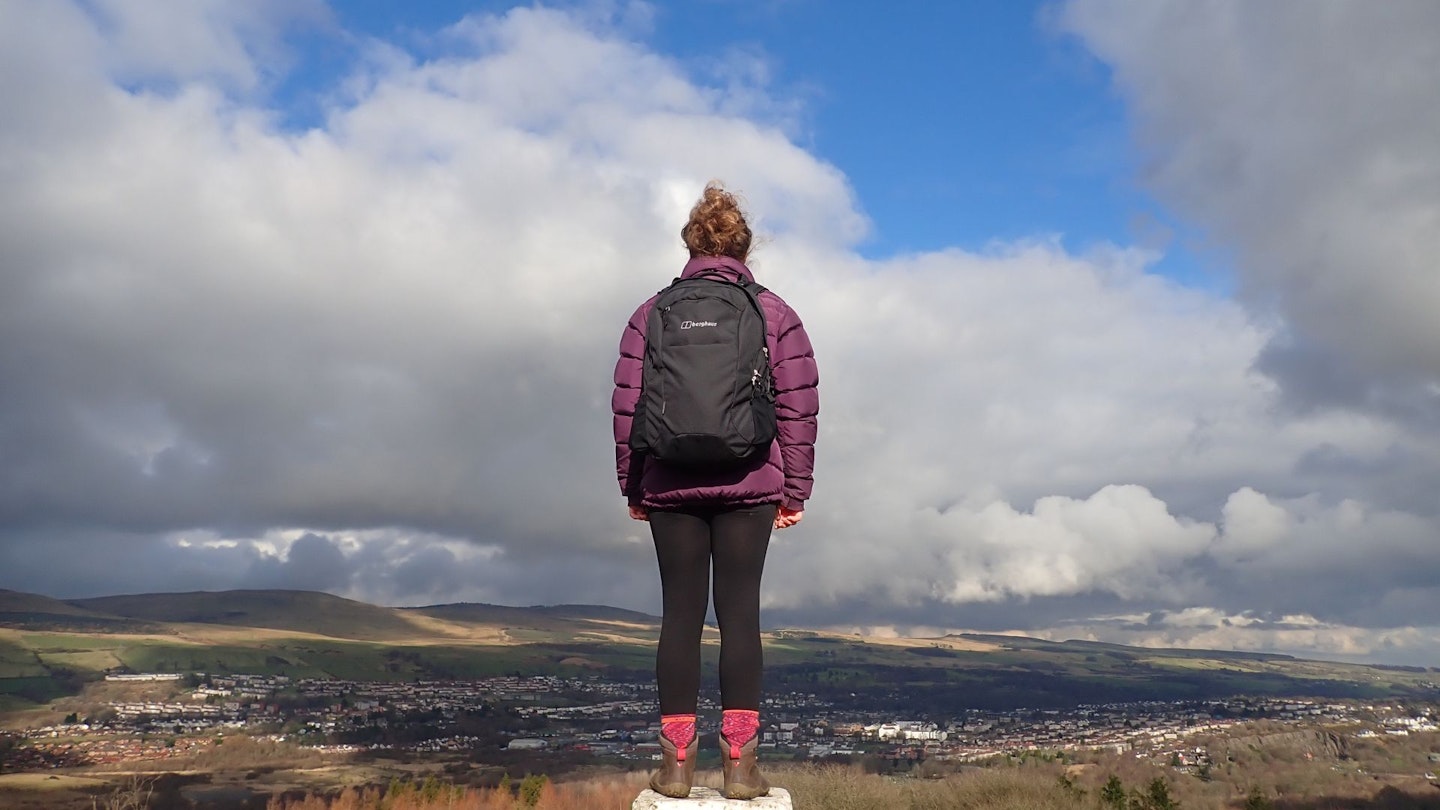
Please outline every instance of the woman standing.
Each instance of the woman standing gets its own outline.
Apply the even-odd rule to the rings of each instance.
[[[651,788],[670,797],[687,797],[692,785],[697,750],[696,715],[700,674],[700,640],[708,604],[712,567],[715,610],[721,636],[719,672],[723,716],[719,735],[726,798],[747,799],[765,795],[770,787],[756,765],[761,693],[762,653],[759,622],[760,585],[770,532],[800,523],[811,491],[818,397],[818,376],[810,342],[798,315],[775,293],[751,286],[764,320],[764,341],[773,382],[775,439],[738,463],[710,470],[662,462],[652,452],[632,451],[632,428],[641,399],[649,323],[658,295],[641,304],[629,321],[621,338],[612,404],[619,485],[633,519],[650,522],[662,582],[663,616],[656,666],[661,718],[662,766],[650,777]],[[747,262],[753,235],[734,196],[712,182],[694,207],[681,233],[690,256],[679,279],[712,278],[743,286],[755,284]],[[714,325],[704,321],[688,321],[681,328]]]

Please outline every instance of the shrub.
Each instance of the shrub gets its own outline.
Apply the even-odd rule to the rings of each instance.
[[[526,807],[534,807],[539,803],[542,792],[549,782],[548,778],[543,775],[527,775],[520,783],[518,793],[521,803]]]
[[[1261,791],[1258,787],[1252,787],[1243,806],[1244,810],[1274,810],[1274,803],[1266,796]]]
[[[1114,810],[1124,810],[1127,802],[1127,794],[1122,782],[1117,775],[1111,774],[1099,794],[1102,807],[1110,808]]]
[[[144,810],[148,807],[155,788],[155,779],[133,776],[129,780],[113,789],[111,793],[102,799],[92,800],[92,806],[97,810]]]

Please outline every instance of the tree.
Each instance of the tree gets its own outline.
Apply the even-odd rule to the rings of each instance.
[[[433,803],[439,798],[443,789],[443,785],[433,774],[427,775],[420,788],[420,796],[428,803]]]
[[[527,807],[535,807],[549,779],[544,775],[527,775],[521,782],[519,788],[519,797],[523,805]]]
[[[1179,803],[1169,795],[1168,785],[1163,778],[1157,777],[1149,783],[1144,793],[1138,793],[1131,797],[1130,804],[1131,810],[1176,810],[1180,807]]]
[[[1127,795],[1122,782],[1117,775],[1111,774],[1100,792],[1099,796],[1102,806],[1114,810],[1125,810]]]
[[[0,773],[5,773],[7,765],[10,761],[14,753],[18,748],[18,741],[16,737],[8,734],[0,733]]]

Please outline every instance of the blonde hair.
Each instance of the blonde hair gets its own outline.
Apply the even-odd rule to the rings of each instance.
[[[742,262],[746,262],[751,247],[752,233],[737,199],[717,181],[712,181],[706,185],[700,199],[690,211],[689,218],[681,232],[681,236],[692,257],[701,256],[727,256]]]

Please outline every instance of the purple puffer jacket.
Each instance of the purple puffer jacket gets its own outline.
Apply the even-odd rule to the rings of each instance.
[[[776,386],[778,435],[768,454],[738,468],[718,473],[700,473],[673,469],[628,448],[631,425],[641,387],[646,327],[656,296],[643,303],[631,317],[621,338],[612,404],[618,480],[621,491],[631,504],[660,509],[699,504],[734,506],[779,503],[791,510],[802,510],[811,493],[819,401],[817,370],[810,341],[798,316],[780,297],[767,290],[759,298],[767,323],[767,339]],[[688,278],[706,270],[719,270],[734,281],[755,279],[745,264],[728,257],[695,257],[687,263],[680,277]]]

